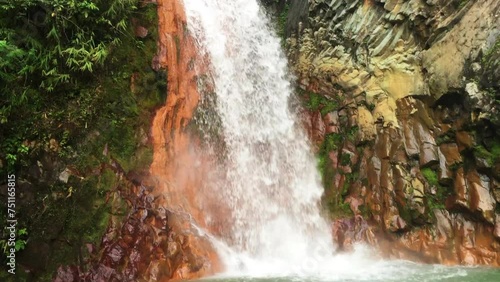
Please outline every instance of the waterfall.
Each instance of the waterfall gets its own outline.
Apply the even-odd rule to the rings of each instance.
[[[292,90],[287,69],[287,62],[281,50],[280,42],[256,0],[184,0],[189,30],[196,39],[200,48],[209,58],[216,99],[215,111],[220,119],[221,131],[225,145],[224,180],[214,184],[218,188],[212,188],[228,206],[231,214],[228,220],[230,244],[232,250],[274,268],[284,267],[289,269],[307,267],[304,263],[311,253],[334,253],[328,226],[320,214],[319,202],[323,191],[315,160],[306,136],[293,112],[289,108]]]

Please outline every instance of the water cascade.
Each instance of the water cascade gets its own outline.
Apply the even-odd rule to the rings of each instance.
[[[209,183],[214,191],[229,207],[229,233],[224,236],[235,253],[244,254],[262,270],[267,266],[275,270],[291,270],[300,272],[302,267],[309,267],[306,262],[311,253],[332,255],[334,250],[327,224],[320,215],[319,202],[323,190],[316,167],[316,161],[310,149],[307,138],[289,107],[292,90],[288,77],[286,60],[281,50],[280,41],[273,32],[266,17],[261,11],[257,1],[239,0],[234,1],[216,0],[185,0],[185,6],[189,30],[198,41],[199,49],[210,58],[210,66],[216,97],[216,112],[220,120],[225,149],[224,174],[219,183]],[[251,263],[243,264],[251,268]]]

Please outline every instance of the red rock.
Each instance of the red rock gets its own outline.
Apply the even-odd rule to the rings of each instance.
[[[333,111],[335,112],[330,112],[326,114],[323,118],[323,122],[325,125],[325,134],[335,133],[339,133],[339,126],[338,115],[337,111]]]
[[[311,120],[312,128],[311,126],[312,132],[312,139],[314,143],[318,145],[324,140],[325,134],[327,134],[330,132],[326,132],[326,127],[325,122],[324,122],[320,112],[319,111],[311,113]]]
[[[345,202],[350,204],[349,205],[351,210],[355,215],[359,215],[361,213],[359,209],[359,205],[360,206],[364,204],[364,202],[362,199],[358,199],[354,197],[351,196],[347,198]]]
[[[134,32],[135,36],[139,38],[146,38],[149,33],[148,29],[142,26],[136,26]]]
[[[389,228],[389,230],[393,232],[402,231],[406,229],[407,228],[407,224],[406,223],[399,215],[393,215],[390,221]]]
[[[468,209],[469,207],[469,191],[466,180],[464,176],[464,172],[463,168],[459,168],[456,173],[455,176],[454,185],[455,195],[453,200],[451,203],[452,208],[453,206],[462,207]]]
[[[57,271],[56,276],[53,281],[56,282],[75,282],[80,281],[79,272],[78,268],[74,266],[67,267],[60,266]]]
[[[464,131],[458,131],[455,136],[456,136],[456,140],[458,145],[458,149],[461,153],[464,149],[472,148],[475,144],[474,140],[470,134],[468,132]]]
[[[407,121],[403,120],[402,123],[404,142],[403,142],[405,149],[407,155],[411,157],[414,156],[418,156],[420,153],[419,143],[417,137],[416,137],[413,129],[413,125],[414,121],[412,120]]]
[[[495,222],[495,210],[496,202],[491,193],[490,184],[490,179],[485,175],[478,174],[477,171],[470,171],[467,175],[467,181],[470,188],[470,206],[471,210],[480,213],[483,218],[488,222],[493,225]]]
[[[446,165],[450,166],[462,162],[462,158],[459,152],[458,145],[455,143],[444,143],[439,146],[440,151],[442,152],[446,160]]]
[[[421,167],[427,167],[432,165],[438,163],[438,161],[437,146],[434,144],[426,142],[422,144],[421,149],[420,157],[419,158]]]

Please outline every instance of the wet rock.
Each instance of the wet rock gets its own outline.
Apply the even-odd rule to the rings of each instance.
[[[455,195],[447,201],[447,208],[461,207],[469,210],[469,188],[466,181],[463,168],[459,168],[455,175],[454,183],[454,187]]]
[[[62,266],[58,268],[56,276],[54,280],[52,281],[57,282],[74,282],[81,281],[79,275],[79,271],[77,267],[75,266]]]
[[[477,212],[488,222],[493,225],[495,224],[495,210],[496,202],[490,192],[490,182],[489,178],[485,175],[479,175],[476,171],[472,171],[467,174],[467,183],[470,188],[470,210]]]
[[[446,163],[446,158],[440,149],[438,149],[439,165],[439,170],[438,177],[439,183],[443,185],[447,185],[451,184],[453,179],[452,177],[452,173],[449,168],[449,167]]]
[[[71,172],[67,167],[65,170],[61,172],[59,176],[59,180],[64,183],[68,183],[69,177],[71,176]]]
[[[328,123],[329,126],[330,122],[324,122],[320,112],[319,111],[317,112],[311,113],[311,118],[312,140],[323,140],[326,133],[327,134],[332,132],[326,132],[327,125]]]
[[[419,142],[413,131],[413,121],[409,120],[411,121],[405,122],[403,122],[404,143],[406,154],[411,157],[419,156],[420,152],[420,149]]]
[[[421,147],[421,153],[419,158],[421,167],[428,167],[433,165],[434,164],[438,163],[439,158],[438,160],[437,148],[435,144],[424,142]]]
[[[48,242],[44,240],[37,239],[35,240],[30,240],[23,252],[20,251],[18,259],[22,266],[34,272],[41,272],[45,270],[49,262],[48,260],[51,250],[55,246],[53,246]]]
[[[389,227],[388,229],[392,232],[397,232],[404,231],[407,227],[407,223],[398,215],[392,215],[390,219]]]
[[[360,206],[364,205],[364,203],[363,199],[357,198],[353,196],[348,196],[345,202],[346,203],[348,203],[351,211],[352,211],[354,215],[358,215],[362,213],[361,212],[359,209]]]
[[[433,136],[430,132],[428,128],[424,127],[426,126],[419,121],[414,127],[415,135],[420,142],[419,147],[420,154],[419,155],[420,167],[427,167],[432,165],[438,163],[438,159],[437,148],[435,140]]]
[[[333,240],[337,243],[337,247],[339,251],[347,251],[352,250],[353,244],[363,242],[375,242],[376,240],[374,235],[374,231],[370,227],[366,220],[361,216],[358,215],[354,217],[347,219],[339,219],[333,222],[331,227],[332,231]]]
[[[451,185],[453,178],[453,173],[450,168],[457,165],[462,162],[462,158],[459,152],[458,147],[456,143],[445,143],[440,145],[438,149],[439,161],[439,182],[444,185]]]
[[[436,209],[433,211],[437,221],[436,222],[436,229],[438,232],[438,237],[439,235],[438,241],[444,243],[449,242],[447,241],[454,237],[454,230],[451,224],[451,221],[449,213],[445,210]]]
[[[325,128],[323,134],[338,133],[339,133],[339,122],[337,110],[326,114],[323,119],[323,121],[319,121],[318,123],[320,124],[324,123]]]
[[[500,215],[498,214],[496,214],[495,225],[494,234],[495,238],[500,240]]]
[[[459,152],[459,151],[458,147],[456,143],[444,143],[439,146],[439,148],[445,158],[447,166],[451,166],[455,164],[460,163],[462,162],[462,158]]]
[[[487,171],[487,169],[491,167],[491,165],[487,157],[483,157],[476,154],[474,156],[474,161],[478,170],[483,171]]]
[[[456,139],[458,146],[459,151],[462,152],[463,150],[472,148],[475,144],[473,137],[467,132],[465,131],[458,131],[456,134]]]
[[[361,141],[365,141],[372,140],[376,135],[376,130],[374,118],[369,110],[362,106],[358,108],[358,115],[357,119],[360,129],[360,137]]]
[[[494,32],[493,26],[498,26],[500,20],[497,17],[498,2],[493,0],[487,0],[472,3],[466,13],[456,13],[456,24],[452,25],[448,20],[443,22],[450,24],[449,28],[451,28],[443,37],[430,48],[423,52],[423,64],[429,71],[429,87],[435,96],[439,96],[447,92],[451,88],[463,87],[462,74],[465,67],[465,62],[467,58],[476,56],[480,52],[485,40]],[[490,22],[484,20],[490,18]],[[483,20],[478,21],[480,16]]]
[[[135,36],[139,38],[143,38],[147,37],[149,33],[148,29],[140,25],[135,27],[134,32]]]

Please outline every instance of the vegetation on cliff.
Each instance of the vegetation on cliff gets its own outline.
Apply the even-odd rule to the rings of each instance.
[[[0,2],[0,136],[0,168],[2,175],[15,174],[18,180],[18,226],[29,233],[21,238],[26,242],[26,248],[18,253],[18,279],[30,279],[49,280],[58,265],[76,263],[82,266],[88,254],[85,243],[98,245],[111,214],[121,214],[126,206],[123,201],[109,201],[121,189],[121,180],[107,165],[115,158],[126,172],[147,168],[152,154],[146,143],[152,109],[164,100],[166,81],[164,72],[152,70],[151,61],[156,51],[156,5],[141,4],[136,0],[90,1],[59,0],[16,0]],[[2,200],[0,214],[2,224],[6,217]],[[7,178],[0,181],[3,200]],[[5,240],[6,233],[2,233],[0,240]],[[0,281],[6,274],[0,272]]]

